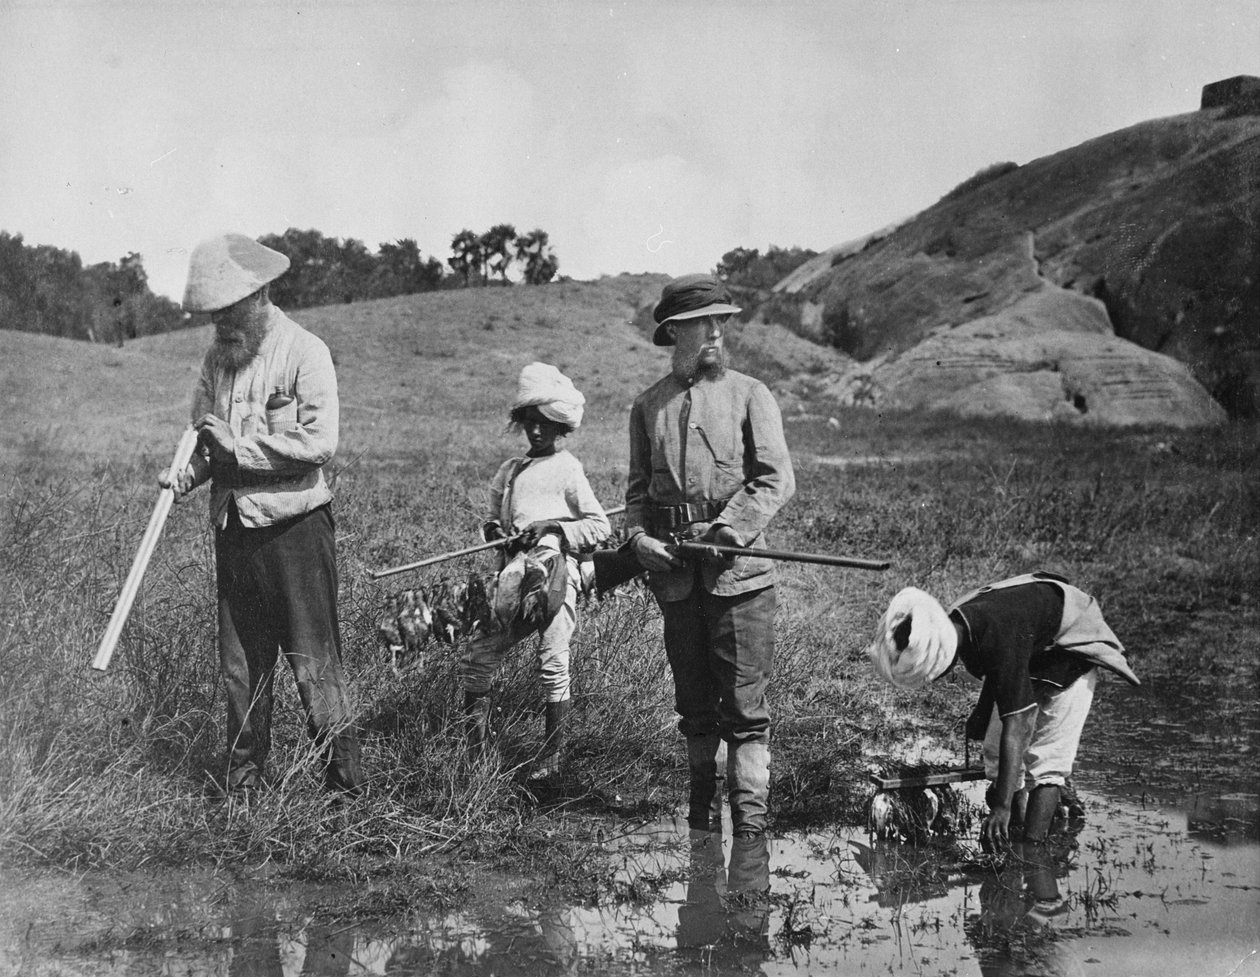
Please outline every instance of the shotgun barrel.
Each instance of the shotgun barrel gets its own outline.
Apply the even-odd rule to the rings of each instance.
[[[725,558],[745,556],[779,561],[809,563],[875,571],[885,571],[891,566],[889,561],[823,554],[729,546],[692,540],[674,544],[673,549],[679,555],[718,558]]]
[[[781,561],[810,563],[873,571],[885,571],[891,566],[889,561],[844,556],[728,546],[690,540],[670,544],[671,550],[679,556],[718,558],[722,559],[743,556]],[[617,549],[596,551],[593,555],[595,567],[596,590],[602,594],[646,571],[627,544]]]
[[[369,571],[369,576],[373,579],[379,579],[443,562],[486,550],[503,547],[514,541],[518,537],[512,536],[440,554],[410,563],[380,570]],[[625,507],[620,506],[605,510],[605,514],[609,516],[623,512]]]

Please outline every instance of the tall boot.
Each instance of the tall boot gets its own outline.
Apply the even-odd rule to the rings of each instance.
[[[727,746],[716,732],[697,736],[688,736],[686,740],[690,780],[688,815],[687,820],[690,828],[705,831],[720,830],[727,761],[726,754]]]
[[[465,714],[465,727],[469,757],[474,760],[484,756],[487,751],[489,742],[489,721],[491,704],[488,692],[476,693],[466,692],[464,708]]]
[[[559,777],[563,762],[568,719],[571,709],[571,698],[556,702],[546,702],[545,707],[545,728],[542,748],[528,779],[535,782]]]
[[[732,831],[735,836],[755,837],[764,833],[767,827],[770,753],[768,743],[757,741],[730,743],[728,759],[729,792],[732,820]]]

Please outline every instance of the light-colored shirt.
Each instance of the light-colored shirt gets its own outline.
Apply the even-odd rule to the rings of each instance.
[[[250,528],[272,525],[313,510],[333,499],[321,468],[333,457],[338,444],[339,407],[334,366],[326,344],[273,306],[259,354],[241,370],[217,369],[207,354],[192,401],[193,422],[209,412],[229,423],[235,440],[235,464],[212,466],[211,519],[220,529],[226,525],[230,504],[234,499],[243,525]],[[204,474],[204,463],[193,469]]]
[[[652,506],[725,501],[725,507],[711,523],[730,526],[751,548],[766,548],[764,533],[769,522],[795,492],[795,480],[777,403],[763,382],[728,369],[718,378],[687,382],[670,373],[639,396],[631,406],[629,473],[626,492],[626,533],[631,537],[642,531],[663,539],[665,532],[653,522]],[[727,597],[772,584],[772,562],[741,556],[729,568],[710,562],[701,565],[703,586],[710,592]],[[689,592],[692,575],[689,568],[648,575],[653,590],[665,600],[680,600]]]
[[[558,520],[570,552],[575,553],[592,549],[610,534],[610,523],[591,487],[579,460],[568,451],[561,449],[550,455],[536,458],[522,457],[509,459],[497,471],[490,485],[489,516],[500,523],[509,535],[517,533],[534,521]]]

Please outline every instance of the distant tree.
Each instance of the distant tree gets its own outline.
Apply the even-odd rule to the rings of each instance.
[[[543,284],[550,281],[558,271],[558,261],[550,244],[548,233],[540,229],[535,229],[527,234],[518,236],[514,243],[517,259],[523,266],[524,282],[533,285]]]
[[[504,285],[508,283],[508,270],[515,256],[514,246],[518,233],[512,224],[496,224],[480,236],[480,241],[486,274],[496,273]]]
[[[724,281],[730,282],[744,275],[752,263],[760,257],[759,249],[752,249],[737,247],[723,255],[716,269],[717,276]]]
[[[379,246],[373,288],[373,297],[384,297],[430,291],[440,287],[443,275],[443,266],[434,258],[424,259],[415,240],[405,238],[391,243],[383,243]]]
[[[449,265],[455,273],[463,278],[465,286],[469,285],[473,277],[481,278],[484,259],[480,237],[470,230],[464,229],[457,233],[452,240],[451,247],[452,256],[448,260]]]
[[[84,268],[78,253],[46,245],[27,247],[20,236],[0,232],[0,328],[43,333],[69,338],[122,343],[125,339],[180,328],[185,322],[177,305],[150,292],[141,256],[133,251],[116,263],[104,262]]]
[[[737,248],[724,254],[715,271],[717,276],[734,287],[767,291],[806,261],[816,256],[817,252],[797,247],[783,248],[771,245],[764,256],[757,249]]]

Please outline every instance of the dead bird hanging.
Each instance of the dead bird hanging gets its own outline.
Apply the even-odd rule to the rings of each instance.
[[[544,628],[562,607],[568,582],[568,567],[564,554],[539,547],[518,553],[497,573],[472,573],[460,579],[443,578],[428,587],[403,590],[388,599],[377,621],[377,637],[390,652],[396,667],[399,657],[415,657],[430,637],[448,645],[481,635],[508,632],[515,643]]]

